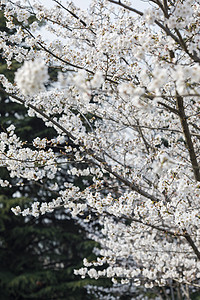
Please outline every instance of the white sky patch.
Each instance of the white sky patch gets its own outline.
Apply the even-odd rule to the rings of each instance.
[[[143,11],[149,7],[149,3],[148,2],[144,0],[145,1],[139,0],[132,0],[131,2],[131,6],[139,10]],[[73,0],[72,2],[77,6],[81,8],[82,9],[87,9],[89,6],[91,2],[91,0]],[[55,5],[55,2],[52,0],[38,0],[42,5],[46,5],[47,7],[51,7]],[[62,0],[60,1],[64,6],[67,2],[67,1]],[[33,0],[28,0],[31,2],[33,2]]]

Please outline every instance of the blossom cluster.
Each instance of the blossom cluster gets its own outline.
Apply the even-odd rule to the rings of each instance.
[[[35,116],[42,119],[47,127],[53,127],[56,133],[55,138],[49,141],[45,137],[34,139],[30,147],[18,138],[12,125],[0,134],[0,166],[7,168],[11,177],[41,182],[45,177],[53,191],[58,191],[57,197],[52,196],[52,201],[48,203],[33,203],[31,208],[22,209],[18,206],[12,209],[15,214],[38,216],[62,207],[86,229],[89,236],[100,245],[100,249],[95,249],[96,261],[83,261],[84,266],[74,273],[83,277],[88,276],[92,278],[109,277],[115,285],[133,283],[135,287],[140,285],[149,288],[156,286],[170,286],[171,282],[197,287],[200,283],[200,208],[199,204],[200,192],[200,169],[199,165],[200,137],[199,105],[200,89],[200,41],[199,36],[200,6],[197,2],[189,0],[162,4],[157,1],[149,1],[153,6],[142,12],[135,9],[127,2],[120,1],[113,5],[110,0],[92,1],[88,11],[83,11],[68,2],[65,10],[59,2],[55,8],[44,7],[35,0],[31,9],[27,9],[27,2],[22,0],[17,3],[8,0],[3,7],[9,28],[17,28],[12,36],[0,32],[0,48],[10,67],[13,59],[24,64],[17,71],[14,84],[10,83],[4,76],[0,76],[0,82],[12,101],[20,102],[27,107],[29,116]],[[37,33],[37,24],[42,20],[46,20],[45,29],[53,35],[52,40],[48,41]],[[44,87],[48,80],[48,66],[58,71],[57,82]],[[62,182],[57,175],[59,170],[63,170],[69,177],[72,182]],[[81,188],[77,186],[75,178],[81,178],[86,185]],[[33,24],[28,25],[26,21],[29,16],[34,16],[35,20]],[[10,182],[0,180],[1,186],[8,186]],[[16,26],[14,18],[19,21]]]
[[[22,67],[18,69],[15,75],[15,80],[17,85],[21,91],[24,95],[30,95],[38,93],[39,91],[44,89],[44,83],[48,81],[48,69],[44,62],[38,60],[36,61],[26,61]]]

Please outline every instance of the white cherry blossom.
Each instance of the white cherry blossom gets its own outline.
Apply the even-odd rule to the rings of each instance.
[[[12,124],[0,134],[0,166],[8,169],[11,178],[16,178],[18,185],[23,184],[24,179],[42,184],[46,179],[48,191],[52,191],[52,200],[47,203],[33,203],[32,206],[23,210],[18,206],[11,210],[16,214],[38,216],[62,207],[88,232],[88,236],[99,244],[101,248],[95,248],[96,261],[83,261],[84,266],[74,272],[84,278],[88,276],[92,278],[107,277],[113,281],[113,293],[125,292],[129,286],[134,299],[140,299],[134,293],[142,287],[143,291],[153,288],[157,291],[163,286],[173,295],[177,295],[176,288],[180,284],[182,293],[200,290],[200,255],[200,169],[199,165],[200,137],[199,101],[200,95],[200,41],[199,37],[200,7],[198,1],[148,1],[152,6],[143,12],[134,8],[134,2],[109,0],[93,1],[87,11],[79,10],[72,2],[67,2],[65,10],[57,0],[53,8],[46,7],[36,0],[30,9],[26,0],[15,1],[1,1],[8,28],[16,28],[14,35],[9,35],[4,32],[0,33],[0,49],[10,68],[13,59],[24,64],[17,70],[14,85],[1,74],[0,81],[9,98],[27,107],[28,115],[42,119],[46,126],[55,129],[55,136],[51,141],[46,138],[35,138],[30,145],[18,137]],[[80,188],[74,181],[58,183],[61,170],[71,178],[81,178],[86,186]],[[45,19],[45,29],[55,37],[48,41],[38,33],[37,25]],[[58,72],[57,83],[50,83],[48,73],[53,68]],[[10,186],[10,182],[0,179],[1,186]],[[27,19],[32,15],[35,21],[28,26]],[[96,289],[96,295],[102,297],[102,289]],[[49,87],[45,87],[49,79]]]

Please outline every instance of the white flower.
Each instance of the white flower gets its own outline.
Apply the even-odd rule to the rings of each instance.
[[[92,89],[93,88],[100,88],[104,81],[103,73],[101,71],[97,71],[94,76],[92,80],[90,81]]]
[[[39,91],[44,90],[44,83],[48,81],[48,69],[44,61],[38,60],[34,60],[36,61],[26,61],[22,67],[18,69],[15,75],[15,81],[17,85],[21,91],[24,95],[28,95],[37,94]]]
[[[19,215],[21,212],[21,208],[18,206],[14,207],[16,208],[11,208],[11,210],[15,215]]]

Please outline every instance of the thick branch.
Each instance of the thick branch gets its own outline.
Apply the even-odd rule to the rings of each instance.
[[[76,65],[72,63],[67,60],[65,60],[55,54],[51,51],[45,46],[41,43],[42,42],[37,41],[37,45],[42,49],[53,57],[62,62],[63,63],[75,68],[76,69],[84,70],[89,73],[93,75],[96,73],[82,66],[78,65]],[[23,29],[33,38],[35,39],[35,37],[27,28],[22,25],[24,24],[20,24]],[[114,84],[118,83],[108,77],[112,77],[112,75],[108,75],[104,78],[108,81]]]
[[[89,29],[95,36],[96,34],[92,29],[88,28],[87,24],[86,23],[86,22],[81,19],[73,12],[67,8],[58,1],[57,0],[53,0],[54,2],[58,4],[58,5],[64,9],[75,18],[85,27]]]
[[[121,3],[121,1],[111,0],[107,0],[110,2],[118,5],[135,13],[141,16],[143,16],[143,12],[140,11],[129,6],[125,4]]]
[[[154,20],[155,24],[159,26],[164,32],[174,40],[177,44],[181,46],[181,47],[189,56],[191,58],[196,62],[200,63],[200,59],[197,55],[195,51],[194,52],[192,55],[189,51],[188,51],[184,41],[183,40],[180,34],[180,32],[176,31],[178,37],[174,34],[172,33],[168,27],[163,25],[162,23],[157,20]],[[120,6],[141,16],[143,16],[143,12],[139,11],[138,10],[131,7],[125,4],[121,3],[121,1],[113,0],[107,0],[110,2]],[[157,1],[156,3],[158,4]],[[166,10],[166,7],[165,8]]]
[[[168,15],[168,7],[166,1],[164,0],[164,1],[163,5],[159,0],[151,0],[152,2],[157,4],[163,12],[166,18],[170,17]]]
[[[127,5],[120,2],[121,1],[111,0],[107,0],[110,2],[118,5],[124,8],[137,14],[141,16],[143,16],[143,12],[142,12]],[[168,36],[170,36],[179,44],[180,44],[179,39],[169,30],[170,29],[166,27],[161,23],[159,21],[155,20],[155,24],[157,24],[160,28],[164,30]]]
[[[178,29],[175,28],[175,30],[179,38],[180,43],[179,43],[184,50],[188,55],[188,56],[194,60],[194,62],[198,62],[198,63],[200,62],[200,58],[199,58],[194,50],[193,53],[190,53],[184,40],[182,37],[182,36]]]
[[[140,220],[136,219],[131,219],[131,221],[138,223],[140,223],[144,225],[165,233],[174,236],[182,236],[186,239],[188,243],[191,247],[199,260],[200,260],[200,253],[194,242],[189,234],[186,231],[184,234],[180,233],[177,233],[164,228],[162,228],[158,226],[152,225],[154,224],[145,223]]]
[[[177,101],[176,101],[178,113],[180,118],[181,123],[186,142],[187,148],[189,152],[190,159],[192,166],[195,178],[198,181],[200,181],[200,172],[199,167],[192,140],[191,135],[187,121],[187,116],[186,118],[183,102],[183,98],[179,95],[177,95]]]
[[[94,72],[81,66],[77,65],[74,64],[70,62],[63,59],[55,54],[42,44],[41,42],[37,41],[38,46],[42,47],[40,48],[42,49],[49,54],[55,58],[63,63],[68,65],[77,69],[85,70],[89,73],[93,75],[94,75]],[[20,24],[25,31],[33,38],[35,39],[35,36],[28,30],[29,29],[25,27],[21,24]]]
[[[176,114],[177,116],[179,114],[177,109],[174,108],[166,104],[159,101],[158,100],[158,104],[162,105],[163,106],[168,110],[171,112]]]
[[[129,219],[134,222],[139,223],[143,225],[157,230],[166,233],[164,234],[168,234],[175,237],[182,236],[182,234],[174,232],[168,229],[157,226],[149,223],[145,223],[141,220],[136,219],[134,218]]]
[[[192,248],[194,252],[200,261],[200,253],[194,242],[188,233],[186,232],[184,235],[184,236],[189,244]]]
[[[106,161],[102,158],[96,155],[92,149],[85,149],[86,153],[92,157],[97,161],[102,164],[104,169],[110,174],[111,174],[121,182],[123,183],[134,191],[143,196],[155,202],[157,202],[160,200],[140,188],[140,186],[135,183],[130,181],[122,176],[116,172],[112,170],[112,167],[108,165]],[[31,104],[27,104],[24,100],[17,96],[11,93],[6,92],[3,88],[0,87],[0,90],[4,92],[9,96],[15,99],[24,105],[32,109],[43,117],[47,120],[49,121],[53,124],[63,132],[73,141],[77,140],[75,136],[72,134],[56,121],[41,110]],[[85,148],[85,146],[83,143],[79,142],[79,146]]]

